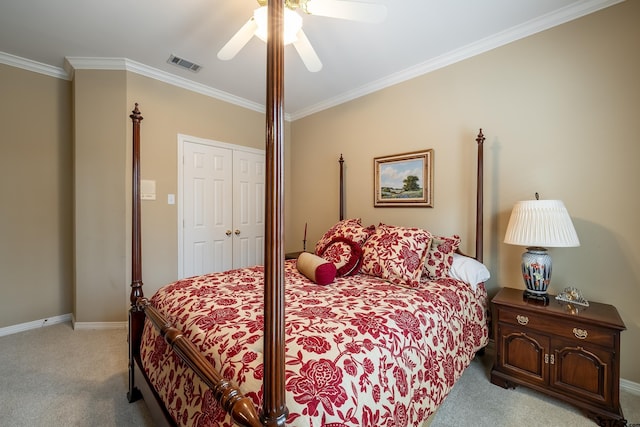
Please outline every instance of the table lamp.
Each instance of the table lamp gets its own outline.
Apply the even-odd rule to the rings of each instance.
[[[523,298],[539,301],[548,304],[549,300],[547,292],[550,281],[552,269],[551,257],[547,252],[547,247],[575,247],[580,245],[576,232],[570,217],[562,201],[558,200],[539,200],[536,192],[536,200],[518,201],[512,211],[506,232],[504,242],[508,244],[523,246],[527,246],[527,251],[523,253],[521,267],[526,289],[523,294]]]

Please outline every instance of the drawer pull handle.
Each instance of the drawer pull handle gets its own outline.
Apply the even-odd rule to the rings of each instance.
[[[573,331],[574,335],[579,339],[586,339],[588,335],[588,332],[585,330],[577,328],[574,328]]]
[[[527,325],[529,321],[528,317],[526,316],[521,315],[517,315],[516,318],[519,324],[523,325]]]

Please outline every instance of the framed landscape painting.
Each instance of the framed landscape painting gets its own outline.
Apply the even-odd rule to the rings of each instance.
[[[428,150],[374,158],[374,169],[375,173],[374,184],[374,207],[433,207],[432,181],[433,161],[433,149]]]

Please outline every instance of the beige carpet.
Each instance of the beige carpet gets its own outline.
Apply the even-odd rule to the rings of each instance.
[[[596,423],[585,417],[581,411],[567,404],[525,387],[518,387],[514,389],[504,389],[490,383],[489,378],[494,355],[492,348],[489,348],[484,357],[476,357],[458,381],[433,418],[431,427],[458,427],[463,426],[486,427],[510,427],[514,426],[541,427],[595,427]],[[640,396],[621,391],[621,406],[628,423],[640,423]]]
[[[153,426],[144,402],[128,403],[125,395],[128,387],[126,330],[73,331],[70,324],[57,324],[0,338],[0,426],[17,427],[54,427]],[[512,390],[505,390],[490,383],[488,377],[492,354],[488,351],[485,357],[475,359],[447,398],[434,418],[431,427],[461,427],[465,426],[510,427],[518,425],[537,426],[580,426],[591,427],[596,425],[573,408],[522,387]],[[630,423],[640,423],[640,397],[623,391],[621,399],[625,416]]]
[[[0,377],[2,381],[0,392],[0,426],[21,427],[122,426],[153,426],[143,401],[129,404],[126,398],[128,383],[126,330],[74,331],[69,323],[53,325],[0,338]]]

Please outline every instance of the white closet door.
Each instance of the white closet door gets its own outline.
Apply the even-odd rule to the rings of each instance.
[[[183,186],[183,277],[187,277],[231,269],[233,265],[232,257],[233,249],[232,219],[233,209],[233,150],[185,141],[184,147]]]
[[[234,226],[233,249],[233,268],[238,268],[263,264],[265,219],[264,214],[265,174],[265,155],[244,151],[234,150],[233,158],[234,163],[233,190],[233,222]]]

